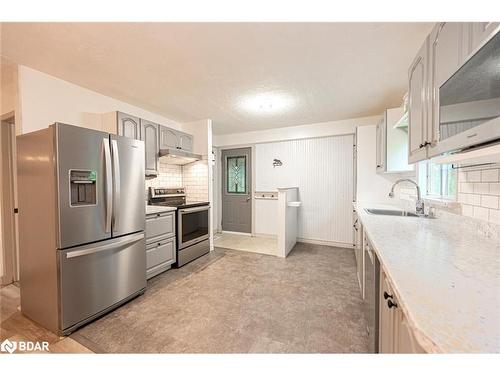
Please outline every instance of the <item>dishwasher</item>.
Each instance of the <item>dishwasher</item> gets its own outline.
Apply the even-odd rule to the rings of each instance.
[[[378,259],[369,242],[365,240],[365,247],[363,252],[364,262],[365,288],[364,311],[367,323],[367,332],[369,339],[369,351],[372,353],[378,353],[379,329],[379,295],[380,273],[380,264]]]

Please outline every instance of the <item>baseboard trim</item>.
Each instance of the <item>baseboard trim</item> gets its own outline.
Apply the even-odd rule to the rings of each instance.
[[[277,239],[277,235],[273,234],[261,233],[255,233],[254,235],[255,237],[268,238]]]
[[[333,247],[339,247],[344,248],[353,249],[353,244],[351,243],[346,243],[330,241],[301,238],[297,238],[297,242],[300,242],[310,244],[323,245]]]
[[[238,235],[250,236],[251,238],[252,234],[250,233],[239,232],[231,231],[225,231],[223,229],[221,233],[233,234]]]

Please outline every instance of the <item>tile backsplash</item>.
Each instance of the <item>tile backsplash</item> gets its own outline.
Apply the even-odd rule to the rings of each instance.
[[[159,172],[158,176],[154,178],[146,178],[145,186],[146,200],[149,187],[162,187],[173,188],[186,187],[186,198],[190,201],[208,201],[208,165],[206,160],[202,160],[198,162],[189,164],[183,166],[168,164],[164,162],[160,159]]]
[[[457,182],[458,182],[458,201],[462,206],[462,213],[463,215],[490,222],[500,225],[500,165],[495,165],[491,167],[464,169],[459,170]]]
[[[159,171],[159,175],[154,178],[146,178],[145,187],[146,185],[146,198],[147,196],[149,187],[158,187],[177,188],[183,186],[182,167],[178,165],[166,164],[160,160]]]
[[[182,166],[183,185],[186,189],[186,196],[187,200],[192,201],[208,201],[208,164],[207,160],[202,160],[192,163]]]

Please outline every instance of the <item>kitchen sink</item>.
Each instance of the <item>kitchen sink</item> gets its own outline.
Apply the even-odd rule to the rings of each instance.
[[[365,211],[370,214],[380,215],[401,216],[415,217],[419,217],[419,216],[413,213],[405,211],[400,210],[380,209],[365,208]]]

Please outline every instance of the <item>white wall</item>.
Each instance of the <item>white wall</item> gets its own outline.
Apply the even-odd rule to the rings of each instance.
[[[370,125],[368,126],[361,126],[357,128],[357,195],[356,199],[360,202],[379,203],[395,204],[396,202],[388,196],[393,183],[400,176],[396,175],[376,174],[376,125]]]
[[[302,205],[298,211],[298,237],[306,240],[332,244],[352,244],[352,231],[353,169],[353,143],[354,135],[349,135],[305,139],[259,144],[255,145],[255,183],[256,191],[274,191],[282,187],[299,187],[298,194]],[[269,204],[269,210],[256,213],[277,219],[277,210],[270,211],[273,206]],[[275,158],[280,159],[284,164],[280,167],[273,167],[272,163]],[[256,222],[263,219],[256,217]]]
[[[8,113],[14,111],[16,107],[17,99],[17,69],[15,64],[9,62],[2,58],[0,58],[0,115]]]
[[[249,132],[220,135],[214,135],[214,146],[221,147],[228,147],[278,141],[310,138],[349,134],[354,134],[357,126],[376,124],[380,116],[371,116],[369,117],[358,118],[338,121],[333,121],[280,128]]]
[[[213,174],[212,151],[213,147],[212,128],[212,121],[208,119],[201,120],[182,124],[182,129],[194,136],[193,152],[202,155],[204,160],[191,164],[183,166],[183,182],[186,189],[188,199],[197,200],[207,200],[211,203],[209,230],[210,236],[210,242],[211,250],[213,250],[213,235],[214,221],[217,216],[216,212],[217,208],[215,204],[213,185]]]
[[[162,124],[180,130],[182,125],[174,121],[159,115],[110,97],[98,93],[46,74],[24,66],[18,65],[19,92],[21,111],[21,132],[25,133],[45,128],[55,122],[60,122],[101,130],[101,114],[117,110]]]

